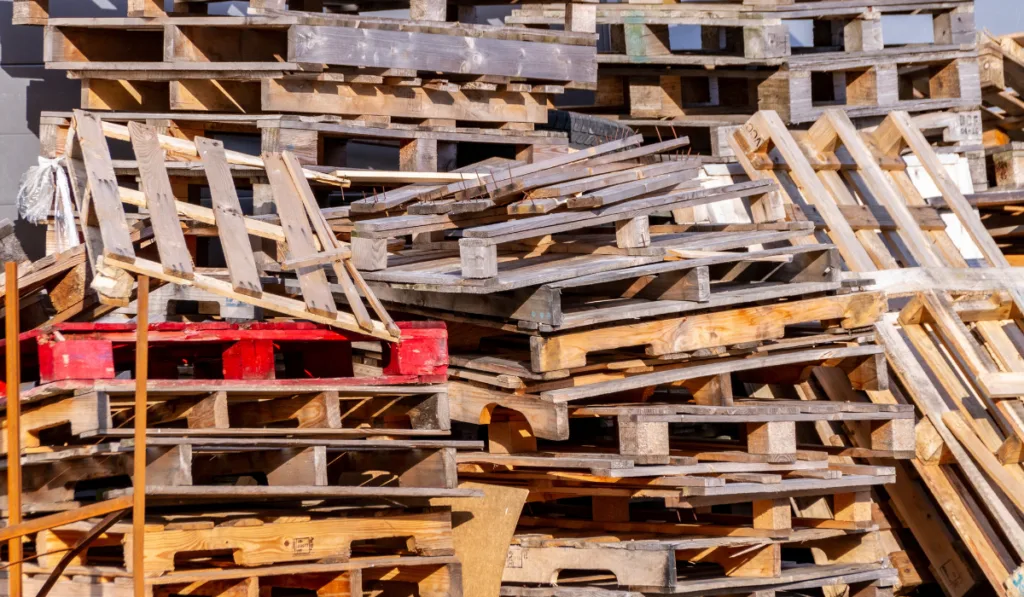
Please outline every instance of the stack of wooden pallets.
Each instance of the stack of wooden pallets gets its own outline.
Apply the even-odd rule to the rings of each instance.
[[[874,327],[891,369],[888,393],[867,393],[873,402],[914,404],[922,419],[917,423],[917,456],[910,467],[897,467],[897,486],[889,493],[903,521],[917,538],[932,564],[931,571],[948,594],[962,594],[984,578],[997,594],[1014,594],[1020,582],[1021,551],[1020,416],[1021,307],[1020,276],[985,228],[980,218],[906,114],[892,113],[872,133],[858,134],[839,112],[829,112],[805,133],[791,134],[768,114],[756,114],[735,137],[745,145],[744,167],[751,176],[777,178],[785,191],[785,200],[808,215],[813,208],[822,230],[837,244],[849,272],[843,278],[867,283],[869,288],[885,290],[897,312],[885,315]],[[949,525],[948,529],[907,499],[913,485],[926,487]],[[906,165],[912,158],[927,174],[931,187],[919,192]],[[874,224],[851,216],[853,206],[875,213]],[[950,530],[959,537],[963,548],[950,548]],[[770,155],[777,155],[768,169],[757,168]],[[977,572],[963,564],[972,560]]]
[[[898,109],[912,112],[965,111],[947,116],[942,132],[948,141],[969,131],[970,139],[958,138],[953,143],[980,144],[978,68],[972,1],[844,2],[732,1],[709,3],[673,2],[664,3],[632,2],[599,5],[595,21],[602,37],[598,53],[599,77],[594,102],[573,107],[618,119],[649,135],[671,136],[674,130],[693,137],[698,148],[729,156],[726,135],[758,109],[776,110],[787,124],[813,123],[827,108],[840,107],[866,122]],[[555,26],[565,17],[562,4],[529,4],[515,11],[505,22],[516,25]],[[893,22],[883,35],[883,19],[925,14],[932,18],[934,36],[929,43],[910,43],[886,38],[922,25]],[[810,20],[814,30],[804,33],[797,27]],[[800,45],[793,41],[802,36],[807,38]]]
[[[531,503],[513,540],[504,572],[505,595],[562,595],[576,587],[677,594],[730,593],[844,586],[878,591],[921,584],[916,548],[905,547],[889,500],[871,494],[896,479],[896,463],[914,455],[914,407],[890,396],[883,349],[874,343],[874,327],[888,308],[883,293],[856,291],[873,280],[843,281],[842,262],[852,258],[844,239],[814,238],[824,216],[857,222],[859,238],[893,226],[883,205],[805,206],[783,193],[813,183],[784,156],[806,157],[776,114],[760,112],[732,141],[750,175],[729,180],[681,153],[685,138],[644,146],[634,137],[543,162],[494,168],[489,181],[400,189],[324,213],[337,231],[351,234],[353,257],[377,296],[392,309],[447,321],[451,333],[450,395],[453,419],[487,428],[488,452],[459,454],[462,477],[526,489]],[[914,532],[949,532],[931,504],[912,505],[918,496],[908,489],[897,496],[898,511],[929,507],[934,520],[913,516]],[[814,157],[830,174],[856,167],[850,158]],[[850,151],[863,160],[861,137],[840,112],[828,115],[853,131]],[[970,578],[969,565],[958,557],[949,573]],[[901,158],[891,157],[885,168],[907,178]],[[789,164],[789,174],[772,175],[771,164]],[[392,242],[412,233],[412,244]],[[921,217],[942,221],[936,210]]]
[[[763,592],[886,595],[932,582],[956,597],[987,586],[1004,595],[1023,559],[1019,473],[1024,435],[1020,281],[949,169],[956,161],[936,153],[908,112],[893,112],[871,131],[858,131],[844,110],[827,110],[805,131],[791,131],[777,112],[759,111],[726,138],[738,162],[733,167],[687,155],[686,137],[645,144],[640,134],[539,160],[488,158],[441,179],[423,179],[320,209],[313,185],[342,189],[364,174],[304,164],[290,151],[245,155],[202,136],[184,141],[136,121],[124,126],[82,111],[74,113],[62,142],[85,247],[54,258],[85,254],[86,272],[78,282],[40,262],[17,272],[34,306],[51,300],[52,317],[28,320],[19,341],[23,510],[29,518],[134,496],[136,399],[135,324],[90,322],[135,300],[134,275],[263,310],[264,322],[166,323],[148,327],[146,485],[148,523],[136,556],[137,531],[117,518],[47,524],[27,534],[27,586],[75,597],[85,592],[125,596],[138,569],[152,592],[213,597],[237,591],[460,595],[457,522],[447,501],[479,494],[459,480],[517,491],[527,503],[517,524],[494,525],[484,541],[503,557],[501,593],[507,597],[746,594]],[[244,216],[232,176],[239,168],[266,179],[277,216]],[[208,187],[212,207],[176,200],[169,173],[183,167]],[[126,142],[140,189],[120,183],[109,145]],[[217,237],[226,267],[196,264],[196,237]]]
[[[129,2],[126,15],[95,18],[49,18],[45,1],[20,0],[15,8],[16,23],[44,25],[45,64],[81,81],[81,108],[97,111],[106,122],[145,121],[176,137],[223,136],[247,152],[291,150],[303,164],[342,167],[362,164],[367,151],[393,163],[392,170],[447,171],[492,155],[529,159],[531,154],[566,151],[567,134],[547,129],[550,100],[570,88],[592,88],[596,81],[595,34],[571,29],[547,31],[473,23],[471,10],[458,12],[470,22],[447,22],[445,2],[412,0],[410,19],[375,17],[329,12],[366,10],[367,6],[324,6],[320,3],[253,2],[247,16],[208,16],[206,2],[180,2],[168,14],[155,2]],[[59,156],[72,115],[46,112],[41,119],[43,156]],[[268,181],[254,171],[237,170],[233,175],[254,188],[256,214],[267,206]],[[174,172],[175,191],[186,201],[190,179],[187,172]],[[132,174],[132,164],[123,164],[118,174]]]
[[[460,453],[461,476],[527,490],[530,503],[510,544],[502,592],[508,596],[588,594],[593,591],[693,594],[852,588],[879,592],[936,581],[949,595],[961,595],[986,581],[999,592],[1019,561],[990,535],[988,551],[975,551],[979,529],[990,525],[1015,531],[995,492],[1016,490],[1014,478],[997,475],[995,490],[984,477],[1019,454],[1014,369],[1021,356],[1007,322],[1019,317],[1010,305],[1019,281],[964,195],[972,184],[949,174],[954,161],[935,153],[909,114],[895,111],[870,132],[858,131],[844,111],[829,110],[805,132],[788,130],[778,113],[760,111],[729,137],[740,171],[706,163],[693,173],[695,158],[679,155],[684,138],[644,146],[631,138],[543,162],[492,168],[489,181],[400,189],[324,213],[336,231],[351,235],[353,256],[376,295],[392,309],[447,321],[451,334],[450,393],[453,419],[487,428],[487,453]],[[915,351],[951,351],[971,368],[955,373],[926,361],[941,387],[913,372],[891,340],[890,298],[913,297],[900,319],[903,334],[915,324],[926,330],[953,314],[972,327],[937,330],[943,344],[930,348],[915,339]],[[955,392],[957,375],[989,410],[992,421],[977,441],[978,412],[965,424],[957,408],[936,406],[935,392]],[[969,485],[994,512],[992,520],[965,519],[965,510],[977,507],[965,490],[949,496],[950,483]],[[915,459],[915,428],[930,431],[932,460]],[[948,461],[947,448],[960,468],[930,468]],[[966,417],[979,401],[960,405]]]
[[[1024,38],[1021,34],[994,37],[985,31],[978,34],[982,68],[983,117],[986,152],[991,173],[990,179],[999,189],[1021,188],[1024,184],[1024,100],[1019,96],[1024,87],[1024,48],[1020,45]]]
[[[443,324],[401,324],[404,342],[378,344],[390,366],[374,370],[358,354],[368,338],[306,323],[209,324],[156,324],[150,328],[148,435],[145,449],[147,512],[143,553],[146,581],[153,594],[221,595],[226,591],[266,591],[277,587],[353,595],[400,586],[417,586],[422,594],[457,595],[461,589],[460,565],[453,554],[451,509],[429,506],[429,498],[472,495],[473,491],[456,489],[455,450],[473,448],[475,443],[443,439],[450,429],[444,380],[446,340]],[[22,397],[21,430],[24,511],[31,516],[76,508],[141,490],[133,481],[134,359],[136,333],[133,324],[64,324],[20,336],[23,369],[38,374]],[[63,577],[53,589],[60,595],[132,595],[134,537],[131,524],[115,521],[66,562],[65,552],[94,533],[94,522],[85,521],[45,529],[29,536],[26,593],[34,595],[56,568]]]

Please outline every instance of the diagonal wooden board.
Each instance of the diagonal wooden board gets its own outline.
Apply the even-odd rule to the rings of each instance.
[[[99,118],[91,113],[79,110],[74,110],[76,135],[82,150],[82,157],[87,175],[89,196],[98,221],[105,254],[117,260],[130,261],[134,259],[135,255],[121,202],[116,177]]]
[[[291,259],[301,259],[311,257],[317,253],[314,242],[314,236],[300,198],[287,169],[284,159],[280,153],[270,153],[263,156],[267,174],[287,241],[288,252]],[[328,317],[333,317],[337,311],[324,270],[319,264],[297,268],[296,272],[302,289],[303,298],[310,311]]]
[[[224,150],[223,142],[197,136],[194,141],[203,163],[212,199],[214,216],[221,244],[234,290],[242,294],[258,296],[262,291],[259,275],[241,207]]]
[[[812,128],[809,137],[814,137],[815,129],[830,128],[829,132],[837,137],[853,157],[874,198],[883,205],[898,227],[901,236],[918,264],[928,267],[941,267],[945,265],[936,255],[930,243],[924,234],[903,198],[899,196],[887,179],[877,160],[872,154],[846,113],[838,110],[826,110],[825,114]]]
[[[334,235],[321,212],[311,188],[301,174],[301,165],[293,153],[285,151],[281,155],[284,166],[293,183],[297,196],[303,207],[303,211],[310,220],[314,234],[326,251],[340,249],[341,245]],[[353,314],[360,326],[368,329],[372,327],[372,322],[355,286],[339,257],[331,260],[331,265],[338,283],[342,288]]]
[[[156,128],[136,122],[132,122],[128,125],[131,142],[135,152],[143,191],[146,196],[150,219],[161,262],[166,272],[176,276],[188,279],[193,276],[193,267],[191,258],[178,217],[170,181],[165,165],[165,155],[158,142]]]

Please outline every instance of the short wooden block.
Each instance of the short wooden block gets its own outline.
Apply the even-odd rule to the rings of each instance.
[[[843,29],[844,48],[846,52],[867,52],[880,51],[884,49],[882,33],[881,13],[870,12],[863,15],[846,23]]]
[[[619,453],[630,458],[639,464],[663,464],[668,462],[669,454],[669,431],[667,422],[638,422],[629,420],[628,417],[619,417],[617,422],[619,439]]]
[[[649,227],[649,220],[647,216],[642,216],[624,220],[615,222],[616,230],[616,243],[619,248],[640,248],[650,246],[651,241]]]
[[[795,454],[796,450],[795,423],[791,421],[776,421],[761,423],[747,423],[747,447],[749,454],[778,455],[782,456]]]
[[[792,526],[792,513],[790,503],[788,499],[777,499],[773,500],[757,500],[752,503],[753,513],[753,527],[757,529],[774,530],[789,530]]]
[[[353,263],[360,271],[377,271],[386,269],[388,260],[387,243],[387,239],[366,238],[353,235],[351,239],[352,255]]]
[[[767,25],[755,27],[743,27],[744,56],[751,59],[765,59],[785,57],[791,55],[789,28],[784,24],[777,25]]]
[[[834,520],[863,523],[870,523],[872,520],[872,503],[870,491],[856,491],[858,492],[839,493],[834,495]]]
[[[482,279],[495,277],[498,273],[497,260],[497,245],[482,242],[478,239],[471,239],[463,238],[459,242],[461,268],[463,278]]]
[[[696,403],[701,405],[718,406],[729,406],[733,404],[733,388],[730,374],[721,374],[709,377],[685,381],[684,385],[692,394]]]
[[[438,141],[434,139],[413,139],[400,144],[400,157],[399,164],[400,170],[407,171],[434,172],[438,171]],[[442,10],[445,5],[442,1]]]
[[[916,450],[915,439],[915,420],[911,418],[872,422],[871,429],[871,450],[902,452],[910,452]]]
[[[445,381],[449,357],[447,328],[442,324],[430,322],[401,322],[399,326],[401,330],[401,342],[386,344],[384,348],[385,354],[384,375],[394,375],[439,376],[441,382]]]
[[[528,422],[522,414],[510,410],[500,409],[492,415],[488,428],[488,452],[495,454],[511,454],[537,451],[537,444],[536,439]]]
[[[75,379],[113,379],[115,374],[112,343],[108,340],[73,340],[57,342],[48,339],[39,342],[37,350],[39,362],[40,383],[48,383],[53,381]]]

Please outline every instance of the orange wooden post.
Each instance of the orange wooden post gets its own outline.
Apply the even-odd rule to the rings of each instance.
[[[20,331],[18,269],[16,262],[6,262],[5,266],[6,354],[7,453],[8,526],[16,526],[22,522],[21,494],[22,490],[22,474],[20,456]],[[8,540],[8,554],[9,568],[8,593],[9,597],[22,597],[22,569],[21,562],[23,554],[21,537],[14,537]]]
[[[134,459],[133,490],[133,577],[134,597],[145,597],[144,551],[146,465],[147,393],[148,369],[148,320],[149,276],[140,276],[138,280],[137,308],[137,336],[135,369],[136,381],[133,461]]]

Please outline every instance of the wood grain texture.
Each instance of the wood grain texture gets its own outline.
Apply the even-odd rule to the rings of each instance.
[[[142,189],[145,194],[153,231],[162,265],[169,274],[188,279],[193,276],[192,260],[179,221],[170,181],[165,165],[165,156],[157,138],[157,132],[153,127],[132,121],[128,126],[139,169]]]
[[[227,160],[224,154],[223,142],[202,137],[196,137],[194,141],[205,169],[213,206],[213,215],[234,290],[242,294],[255,296],[262,292],[262,288],[244,217]]]
[[[289,61],[324,64],[378,68],[403,68],[424,71],[466,74],[507,76],[560,81],[596,82],[596,49],[591,47],[423,33],[304,25],[294,25],[289,32]]]

